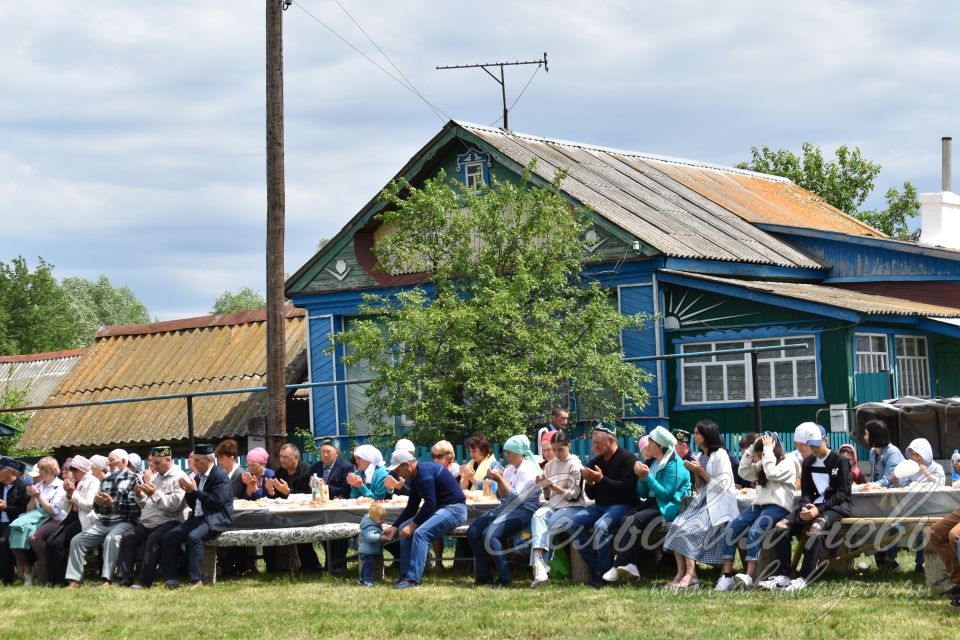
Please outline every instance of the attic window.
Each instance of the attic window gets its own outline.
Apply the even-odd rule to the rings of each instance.
[[[491,165],[489,154],[478,151],[477,149],[471,148],[468,152],[457,156],[457,169],[460,175],[460,179],[468,188],[475,189],[479,188],[481,184],[490,185],[490,178],[489,169]]]

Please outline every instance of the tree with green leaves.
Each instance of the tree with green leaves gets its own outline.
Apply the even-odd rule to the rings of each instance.
[[[879,164],[868,161],[863,157],[859,148],[849,149],[845,144],[835,149],[836,161],[829,161],[824,158],[822,149],[804,141],[800,157],[787,149],[772,150],[766,146],[751,148],[751,161],[736,164],[738,168],[785,177],[799,186],[819,195],[835,207],[855,217],[892,237],[902,238],[909,235],[909,220],[920,212],[916,188],[909,182],[905,182],[901,191],[893,187],[886,192],[887,207],[882,210],[860,210],[859,208],[874,189],[874,182],[881,169]]]
[[[263,295],[251,288],[245,286],[235,292],[227,291],[217,298],[211,310],[211,314],[220,315],[230,313],[263,309],[266,307],[266,301]]]
[[[382,193],[389,205],[377,218],[389,232],[375,247],[379,267],[390,273],[423,273],[428,284],[399,290],[391,295],[366,295],[361,311],[366,317],[335,337],[345,347],[345,363],[367,369],[372,376],[364,418],[373,422],[378,433],[394,433],[396,415],[412,421],[407,434],[417,442],[431,442],[444,437],[455,441],[472,432],[499,439],[527,431],[558,402],[558,392],[571,386],[582,406],[590,406],[593,419],[612,420],[621,414],[620,399],[625,396],[640,407],[649,399],[642,385],[649,377],[642,369],[623,361],[620,340],[622,330],[643,328],[646,317],[621,315],[610,301],[609,292],[582,273],[589,258],[580,241],[592,222],[590,213],[570,206],[560,194],[561,175],[547,189],[531,186],[529,172],[518,185],[502,181],[474,192],[455,181],[451,186],[443,173],[416,189],[404,180],[391,185]]]
[[[0,437],[0,454],[15,457],[23,454],[32,455],[36,452],[30,451],[25,452],[18,449],[18,445],[22,432],[30,416],[30,412],[23,411],[15,412],[0,412],[0,422],[12,428],[16,433],[12,435]],[[14,365],[10,365],[5,369],[0,368],[0,409],[16,408],[26,405],[29,388],[14,387],[10,382],[13,374]],[[42,455],[46,452],[38,452]]]
[[[70,309],[77,327],[78,337],[82,346],[90,343],[99,327],[129,324],[138,324],[150,322],[150,318],[147,308],[128,286],[114,287],[105,275],[101,275],[96,282],[77,277],[64,278],[62,284],[71,305]]]
[[[0,354],[27,354],[80,348],[92,343],[96,330],[101,326],[150,322],[146,307],[127,285],[116,289],[104,275],[94,282],[81,278],[66,278],[62,283],[53,275],[53,266],[40,257],[35,268],[31,270],[25,258],[19,256],[7,264],[0,262]]]

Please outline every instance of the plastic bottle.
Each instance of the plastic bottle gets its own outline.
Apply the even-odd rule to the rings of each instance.
[[[953,471],[952,476],[953,483],[954,482],[960,481],[960,450],[955,449],[951,458],[952,468]]]

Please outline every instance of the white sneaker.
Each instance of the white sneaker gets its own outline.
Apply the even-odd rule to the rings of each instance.
[[[638,567],[632,563],[617,567],[616,570],[621,580],[635,580],[640,578]]]
[[[757,583],[757,587],[771,591],[775,591],[785,589],[791,585],[790,579],[786,576],[771,576]]]
[[[734,576],[734,579],[738,587],[748,590],[752,589],[754,585],[754,580],[747,574],[743,573],[739,573]]]
[[[790,585],[785,588],[784,591],[789,592],[793,592],[803,590],[808,586],[804,578],[798,578],[791,581]]]
[[[610,583],[616,583],[619,579],[619,575],[617,569],[612,567],[601,576],[604,581]]]
[[[531,586],[535,588],[546,584],[549,582],[548,571],[548,566],[542,560],[534,561],[533,572],[533,581]]]
[[[30,573],[29,574],[25,574],[23,577],[23,582],[24,586],[28,586],[33,585],[33,575],[34,574]]]
[[[721,592],[730,591],[734,590],[736,586],[735,579],[731,576],[721,576],[715,586],[715,591]]]

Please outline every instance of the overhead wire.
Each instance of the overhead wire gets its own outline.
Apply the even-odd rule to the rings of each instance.
[[[402,80],[378,63],[339,33],[329,25],[307,9],[299,2],[293,0],[293,4],[299,9],[322,26],[361,56],[401,86],[409,91],[425,103],[426,106],[442,121],[451,118],[440,109],[433,104],[407,81]],[[378,50],[386,57],[378,46]]]
[[[521,91],[511,105],[507,109],[508,115],[512,110],[527,89],[542,66],[542,64],[538,64]],[[488,126],[493,126],[504,119],[502,115],[495,120]]]

